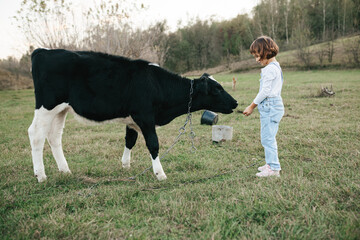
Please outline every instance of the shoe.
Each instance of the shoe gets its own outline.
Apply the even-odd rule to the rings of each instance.
[[[258,171],[262,172],[263,171],[268,168],[269,168],[271,167],[267,164],[264,165],[258,168]]]
[[[272,170],[269,168],[268,168],[263,171],[256,174],[257,177],[270,177],[274,176],[276,177],[280,177],[280,171]]]

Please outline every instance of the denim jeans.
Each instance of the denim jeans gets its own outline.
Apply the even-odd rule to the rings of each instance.
[[[284,114],[284,106],[281,97],[275,97],[273,98],[266,98],[259,104],[258,109],[260,114],[261,128],[261,142],[265,152],[265,160],[272,170],[281,170],[281,168],[278,156],[278,151],[276,139],[276,135],[278,131],[279,124]]]

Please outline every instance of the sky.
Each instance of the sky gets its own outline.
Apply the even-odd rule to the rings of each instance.
[[[240,14],[251,13],[252,8],[260,1],[258,0],[172,0],[137,0],[138,3],[143,3],[146,9],[131,17],[132,22],[138,27],[144,28],[159,21],[166,20],[171,31],[175,31],[178,26],[186,26],[188,22],[197,18],[204,20],[212,18],[216,20],[225,20],[233,18]],[[19,58],[28,50],[28,45],[12,19],[20,8],[22,0],[0,0],[0,59],[4,59],[10,56]],[[75,11],[92,3],[98,0],[72,0]]]

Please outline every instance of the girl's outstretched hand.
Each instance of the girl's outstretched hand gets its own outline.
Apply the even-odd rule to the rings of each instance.
[[[247,116],[251,115],[254,109],[257,105],[254,103],[253,103],[247,107],[243,112],[244,115]]]
[[[253,110],[249,105],[243,112],[244,115],[247,116],[252,115],[250,114],[254,111]]]

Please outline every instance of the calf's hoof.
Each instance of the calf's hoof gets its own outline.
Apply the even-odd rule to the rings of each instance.
[[[71,171],[68,169],[59,169],[60,172],[66,174],[71,174]]]
[[[43,175],[39,176],[41,175],[36,175],[37,179],[39,183],[44,182],[47,180],[47,176],[45,175]]]
[[[162,174],[155,173],[157,178],[159,181],[163,181],[167,179],[166,175],[164,173]]]
[[[167,178],[163,170],[162,166],[160,162],[159,157],[156,157],[156,159],[152,161],[153,167],[153,171],[159,181],[162,181],[166,179]]]
[[[130,163],[123,163],[122,166],[123,168],[128,169],[130,168]]]

